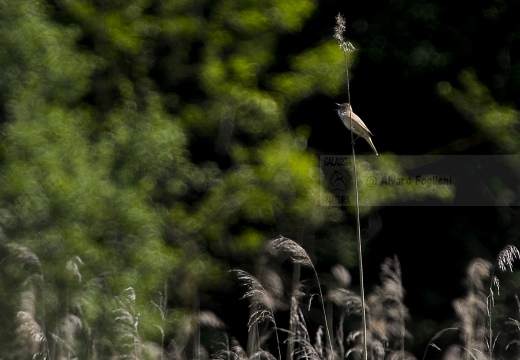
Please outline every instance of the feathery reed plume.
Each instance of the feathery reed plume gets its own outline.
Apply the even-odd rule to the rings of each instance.
[[[347,338],[348,343],[354,343],[355,345],[350,348],[345,354],[345,358],[347,358],[352,354],[359,354],[360,356],[369,358],[373,360],[383,360],[385,355],[385,351],[384,344],[379,340],[373,337],[371,332],[367,332],[368,337],[365,336],[362,331],[357,331],[349,334]]]
[[[331,273],[336,280],[341,286],[345,288],[349,286],[351,282],[351,276],[348,270],[344,267],[342,265],[336,264],[331,269]]]
[[[295,331],[289,334],[287,341],[288,342],[292,343],[294,351],[291,355],[295,356],[297,360],[304,359],[319,360],[323,360],[323,350],[321,344],[321,335],[319,329],[317,333],[317,340],[315,345],[312,345],[304,317],[300,307],[297,307],[292,315],[295,326]],[[286,330],[282,330],[284,331],[290,333]]]
[[[253,314],[249,320],[248,326],[250,331],[253,324],[261,321],[268,320],[274,322],[273,300],[258,280],[253,276],[247,272],[242,270],[230,270],[236,273],[241,284],[248,289],[242,298],[250,300],[250,306],[255,306],[259,308],[259,310]]]
[[[316,330],[315,341],[315,347],[316,351],[320,356],[322,359],[324,355],[322,338],[323,334],[323,326],[320,325],[318,328],[317,332]]]
[[[116,315],[116,328],[115,328],[119,341],[122,345],[123,357],[129,357],[135,359],[140,359],[142,356],[143,345],[139,333],[139,329],[140,313],[137,312],[136,305],[136,295],[135,290],[131,287],[124,290],[123,295],[116,297],[116,301],[119,307],[114,312]]]
[[[69,274],[73,276],[77,277],[79,283],[83,282],[82,281],[82,276],[79,267],[84,264],[82,260],[79,256],[74,256],[73,258],[66,262],[66,269]]]
[[[472,261],[468,267],[466,281],[465,281],[468,292],[465,297],[453,300],[453,307],[458,318],[462,332],[463,354],[463,359],[482,359],[485,352],[486,342],[486,324],[488,301],[485,291],[486,289],[485,282],[489,277],[491,273],[492,264],[485,260],[477,258]],[[490,337],[487,344],[488,350],[492,352],[492,340]]]
[[[388,342],[393,350],[400,350],[401,355],[405,353],[404,346],[405,337],[410,337],[410,335],[406,330],[405,323],[410,317],[407,307],[404,304],[404,298],[405,292],[401,278],[402,277],[400,264],[396,256],[393,258],[386,258],[381,266],[381,286],[377,286],[369,297],[368,301],[370,312],[370,317],[369,321],[371,330],[384,342]]]
[[[224,329],[225,325],[223,321],[214,313],[210,311],[200,311],[198,315],[198,320],[200,324],[200,325],[211,328],[218,329]]]
[[[38,256],[29,247],[14,243],[10,243],[5,246],[10,254],[19,263],[19,267],[28,271],[29,273],[22,283],[23,290],[20,295],[19,308],[16,314],[16,319],[17,327],[15,331],[17,346],[15,352],[20,358],[28,358],[49,357],[49,346],[45,326],[45,310],[43,307],[40,314],[37,310],[37,297],[44,297],[44,292],[45,286],[42,265]],[[39,318],[44,319],[40,323],[36,320]]]
[[[520,259],[520,253],[518,249],[514,246],[512,245],[507,245],[499,254],[497,260],[498,266],[501,271],[506,271],[508,267],[511,273],[513,270],[513,262],[518,259]]]
[[[16,331],[16,341],[18,346],[17,355],[21,358],[33,359],[41,356],[45,358],[47,351],[47,340],[43,330],[35,318],[36,298],[34,286],[21,294],[21,309],[17,312],[16,317],[18,325]]]
[[[368,297],[365,311],[369,312],[368,321],[370,331],[367,330],[365,338],[364,329],[349,334],[349,342],[357,343],[346,353],[346,357],[354,353],[373,359],[383,359],[387,351],[386,347],[389,345],[391,350],[386,358],[410,358],[411,355],[404,350],[404,340],[411,335],[406,331],[405,322],[410,317],[408,310],[404,304],[404,289],[401,279],[401,270],[399,260],[394,255],[394,258],[386,258],[381,267],[381,286],[376,286],[374,290]],[[349,307],[349,311],[362,313],[363,309],[360,298],[346,289],[337,289],[328,296],[337,304],[343,304]],[[365,345],[367,354],[365,356]]]
[[[7,244],[7,248],[20,260],[24,267],[27,266],[33,266],[40,271],[42,266],[38,256],[31,250],[27,247],[19,244],[13,243],[9,243],[11,244]]]
[[[82,309],[83,292],[76,293],[72,289],[82,282],[82,275],[80,271],[80,266],[84,264],[79,256],[75,256],[66,262],[65,268],[67,276],[66,293],[64,305],[65,313],[63,317],[56,323],[54,331],[50,335],[54,342],[51,355],[54,358],[65,358],[69,359],[73,357],[77,358],[81,347],[82,340],[91,340],[89,339],[80,339],[83,334],[89,333],[88,328],[85,332],[85,326],[81,317]]]
[[[247,356],[244,350],[236,339],[232,339],[232,349],[233,353],[237,355],[235,358],[235,359],[240,360],[246,360],[247,358]]]
[[[168,343],[167,352],[167,354],[166,359],[184,360],[187,358],[186,357],[184,353],[184,347],[180,345],[173,339]]]
[[[260,282],[253,276],[247,272],[242,270],[230,270],[236,273],[241,284],[248,289],[242,298],[250,300],[250,307],[255,309],[249,319],[248,326],[249,331],[260,322],[266,320],[271,321],[275,328],[275,333],[278,350],[279,359],[281,360],[281,350],[280,348],[276,322],[274,316],[274,300],[267,292]]]
[[[298,289],[294,289],[290,300],[291,302],[290,307],[289,330],[287,331],[288,335],[288,339],[285,341],[287,344],[287,360],[292,360],[295,350],[295,346],[296,342],[292,335],[297,333],[297,328],[299,320],[299,313],[298,315],[299,307],[299,300],[303,293]]]
[[[65,358],[70,359],[71,357],[78,358],[78,355],[75,350],[74,346],[79,333],[83,330],[83,323],[80,317],[70,313],[68,313],[59,323],[56,328],[56,331],[50,334],[54,342],[53,349],[51,355],[52,358]]]
[[[338,289],[331,290],[328,294],[328,297],[332,302],[345,311],[346,315],[355,314],[361,314],[362,307],[361,306],[361,300],[360,296],[353,292],[347,289],[338,288]]]
[[[453,300],[453,307],[459,320],[458,326],[445,329],[436,334],[429,343],[423,355],[424,360],[427,351],[430,346],[440,350],[434,341],[447,331],[460,331],[461,335],[462,345],[453,345],[446,350],[444,359],[467,359],[478,360],[486,358],[492,359],[498,336],[493,336],[493,325],[492,310],[495,305],[494,287],[500,295],[500,281],[495,274],[497,270],[504,271],[513,271],[513,264],[515,260],[520,259],[520,253],[514,245],[507,245],[498,255],[494,265],[487,261],[479,258],[473,260],[468,267],[465,282],[467,293],[464,297]],[[508,346],[515,342],[509,342],[506,346],[506,351]],[[511,323],[515,324],[514,319]]]
[[[290,239],[280,236],[279,238],[272,240],[270,244],[272,249],[274,249],[277,251],[284,252],[288,254],[293,262],[301,264],[305,266],[313,267],[312,261],[305,250],[298,244],[294,241]]]
[[[220,350],[211,356],[211,360],[249,360],[245,351],[240,345],[238,341],[233,337],[230,342],[232,344],[226,344],[227,349]]]
[[[358,244],[358,250],[360,281],[360,288],[362,304],[363,339],[364,347],[363,356],[364,360],[368,360],[367,347],[367,326],[364,283],[362,248],[360,222],[359,195],[357,175],[357,168],[355,159],[354,132],[351,130],[351,142],[353,158],[354,188],[355,192],[356,216],[356,229]],[[344,62],[347,80],[347,102],[351,105],[350,92],[350,84],[347,54],[356,50],[352,44],[344,39],[343,33],[346,31],[346,22],[343,16],[339,12],[336,18],[336,26],[334,29],[334,37],[338,42],[341,49],[344,55]],[[350,120],[350,128],[353,129],[352,120],[352,109],[351,107],[349,116]]]
[[[302,265],[311,267],[314,273],[316,278],[321,301],[322,308],[327,336],[327,338],[330,350],[330,356],[334,358],[334,353],[332,345],[332,339],[330,334],[329,327],[326,314],[324,299],[318,274],[310,258],[305,250],[293,240],[281,236],[276,239],[271,241],[270,246],[277,251],[284,252],[288,254],[294,263],[298,263]]]
[[[337,282],[336,286],[328,291],[327,297],[329,301],[335,304],[340,310],[339,317],[335,339],[338,349],[338,353],[343,356],[345,353],[344,338],[344,324],[346,316],[353,314],[361,314],[361,300],[360,296],[349,290],[347,288],[350,284],[351,280],[351,276],[347,269],[338,264],[331,267],[331,273]]]
[[[159,302],[157,303],[152,300],[152,304],[156,307],[159,312],[161,320],[161,325],[155,325],[160,330],[161,334],[161,348],[164,349],[165,341],[165,331],[166,323],[168,315],[167,297],[168,291],[167,283],[165,282],[163,291],[159,291]],[[164,358],[164,350],[161,355],[161,360],[165,359]]]
[[[346,22],[343,16],[339,13],[336,17],[336,26],[334,29],[334,35],[333,37],[337,40],[340,47],[344,53],[352,52],[356,50],[356,49],[351,42],[345,40],[343,34],[345,32],[346,28]]]
[[[493,346],[494,342],[493,340],[492,317],[492,309],[494,306],[494,297],[493,286],[497,287],[497,294],[500,295],[500,282],[498,278],[495,274],[496,266],[504,273],[508,268],[511,273],[513,270],[513,264],[515,260],[520,259],[520,252],[514,245],[507,245],[499,254],[491,274],[491,279],[489,289],[489,294],[486,301],[488,322],[488,346],[489,358],[492,359]]]

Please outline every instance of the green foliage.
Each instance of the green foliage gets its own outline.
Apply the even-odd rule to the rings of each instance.
[[[272,73],[277,38],[284,33],[299,31],[316,7],[315,1],[272,1],[268,10],[260,10],[257,1],[238,2],[223,0],[210,5],[207,19],[200,16],[199,9],[208,6],[205,1],[156,1],[92,2],[65,0],[51,4],[7,0],[1,3],[0,49],[2,109],[1,209],[2,244],[1,283],[11,294],[0,297],[0,309],[4,323],[0,336],[12,344],[0,350],[2,358],[94,357],[153,357],[149,339],[159,342],[158,322],[162,333],[181,339],[193,334],[193,328],[177,327],[163,306],[160,313],[150,302],[158,296],[175,299],[180,315],[201,289],[217,285],[227,265],[213,255],[253,258],[274,226],[294,233],[303,222],[319,227],[326,222],[326,212],[318,207],[319,183],[316,158],[305,151],[309,130],[287,131],[286,112],[289,104],[313,93],[338,94],[341,85],[340,54],[329,41],[293,58],[289,73]],[[271,84],[261,83],[259,74],[272,78]]]
[[[291,67],[293,71],[276,75],[271,78],[271,86],[292,101],[300,100],[315,92],[321,92],[328,96],[332,96],[339,92],[345,78],[344,69],[344,57],[338,46],[334,40],[330,40],[314,48],[294,57],[291,62]]]
[[[502,150],[502,153],[516,154],[520,152],[520,146],[518,140],[519,133],[518,128],[519,120],[517,110],[510,106],[499,104],[494,100],[490,91],[485,85],[478,81],[477,76],[474,71],[466,70],[459,75],[459,80],[465,90],[459,90],[455,88],[448,82],[440,82],[437,87],[439,94],[445,99],[452,103],[467,119],[473,123]]]

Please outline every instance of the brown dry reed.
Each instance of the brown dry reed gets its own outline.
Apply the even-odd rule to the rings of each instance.
[[[513,245],[507,245],[498,255],[495,265],[492,270],[489,288],[489,293],[486,300],[486,306],[488,326],[488,351],[489,359],[492,359],[493,352],[497,337],[493,338],[492,317],[492,312],[495,302],[493,287],[496,287],[497,291],[497,295],[500,295],[500,282],[498,278],[495,274],[497,268],[503,272],[508,270],[513,273],[513,265],[514,261],[520,259],[520,251]]]
[[[494,326],[493,309],[495,305],[495,291],[500,296],[500,282],[496,274],[498,270],[504,272],[508,270],[512,273],[514,261],[520,259],[520,253],[514,245],[507,245],[498,255],[494,265],[486,260],[478,258],[473,260],[468,267],[465,282],[467,292],[465,296],[454,300],[453,305],[458,321],[455,327],[447,328],[438,332],[431,340],[423,355],[424,360],[428,348],[432,347],[440,351],[443,350],[434,343],[447,331],[459,331],[461,339],[461,345],[449,345],[444,354],[443,360],[461,359],[470,360],[493,359],[498,338],[502,334],[494,335]],[[520,344],[519,339],[514,339],[507,342],[506,349],[512,344]],[[520,324],[518,320],[510,318],[505,324]],[[520,336],[520,327],[518,327],[518,336]],[[503,332],[502,336],[507,336]]]
[[[356,216],[356,229],[358,249],[358,264],[360,276],[360,286],[362,309],[363,339],[363,356],[364,360],[368,360],[367,339],[367,325],[365,296],[363,262],[362,250],[360,216],[359,201],[359,194],[357,176],[357,171],[355,151],[354,140],[354,134],[351,130],[351,142],[353,161],[353,167]],[[337,41],[344,55],[344,64],[346,73],[347,91],[347,102],[351,105],[350,92],[350,84],[348,60],[347,54],[356,50],[352,44],[348,41],[346,41],[343,34],[346,30],[346,22],[343,16],[339,12],[336,18],[336,26],[334,29],[334,37]],[[352,123],[352,114],[350,114],[350,120]]]
[[[314,336],[310,335],[299,303],[303,293],[298,289],[291,294],[290,331],[279,329],[275,322],[274,311],[282,306],[284,290],[280,275],[271,269],[264,269],[259,280],[245,271],[235,270],[240,282],[247,288],[243,298],[249,300],[252,310],[248,325],[250,329],[263,321],[272,322],[278,348],[278,360],[282,359],[277,331],[283,331],[288,334],[286,342],[293,345],[295,360],[347,358],[358,359],[366,356],[373,360],[394,359],[413,359],[413,355],[405,351],[404,341],[410,336],[405,326],[410,316],[404,304],[405,291],[401,279],[401,265],[396,257],[386,259],[381,266],[380,283],[367,298],[368,327],[365,335],[362,330],[343,335],[343,325],[351,314],[358,316],[363,312],[362,297],[348,289],[351,279],[347,269],[337,264],[331,270],[336,286],[329,288],[326,299],[331,310],[333,304],[340,310],[335,319],[335,337],[330,334],[321,287],[316,270],[307,252],[293,240],[281,236],[268,243],[268,251],[274,255],[285,253],[293,263],[312,268],[318,282],[325,326],[319,326]],[[484,259],[475,259],[468,266],[465,282],[467,294],[452,303],[458,320],[455,327],[446,328],[435,334],[424,352],[423,360],[430,348],[444,351],[444,360],[458,359],[479,360],[507,357],[499,353],[497,343],[505,344],[505,351],[520,345],[520,314],[518,310],[505,321],[505,326],[495,335],[497,319],[493,317],[493,309],[500,293],[499,272],[513,271],[515,261],[520,259],[520,253],[514,245],[508,245],[498,255],[494,265]],[[82,357],[77,351],[79,342],[89,341],[91,349],[85,358],[92,359],[100,358],[96,349],[97,339],[84,337],[86,326],[80,312],[74,314],[68,310],[50,325],[45,323],[45,314],[42,306],[45,286],[43,272],[38,256],[26,247],[8,244],[11,260],[17,262],[28,272],[20,287],[16,316],[17,322],[13,355],[17,359],[72,359]],[[136,304],[137,293],[130,286],[114,299],[117,309],[112,312],[114,327],[113,359],[209,359],[210,355],[200,342],[195,342],[193,356],[187,357],[183,344],[177,345],[173,340],[165,350],[164,335],[168,314],[166,288],[156,306],[161,313],[161,344],[154,344],[141,338],[140,330],[141,316]],[[270,352],[258,348],[248,355],[237,341],[226,334],[225,350],[217,351],[211,358],[231,360],[276,359]],[[211,312],[198,310],[195,321],[197,325],[225,332],[224,322]],[[83,262],[79,257],[74,257],[65,264],[72,282],[82,283],[81,268]],[[442,349],[437,345],[440,338],[452,331],[460,332],[460,343]],[[72,305],[82,299],[66,298],[66,308]],[[515,294],[519,307],[520,302]]]
[[[329,344],[330,356],[334,359],[334,353],[332,345],[332,340],[327,319],[324,300],[320,282],[319,277],[313,264],[310,258],[305,250],[298,244],[294,241],[290,239],[281,236],[273,241],[272,239],[270,246],[277,251],[284,252],[288,254],[293,262],[306,266],[311,267],[315,275],[318,287],[322,308],[328,343]]]
[[[253,309],[248,322],[248,327],[249,333],[260,322],[267,320],[271,322],[275,329],[275,333],[278,351],[279,360],[281,360],[281,352],[277,326],[274,315],[274,301],[259,281],[253,276],[247,272],[242,270],[231,270],[236,273],[241,284],[247,288],[247,290],[241,299],[247,299],[250,303],[250,308]]]

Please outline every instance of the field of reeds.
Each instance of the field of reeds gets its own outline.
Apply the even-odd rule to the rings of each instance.
[[[327,276],[320,278],[307,252],[295,241],[281,236],[268,242],[254,274],[238,269],[230,271],[243,290],[243,299],[250,308],[249,318],[242,319],[248,326],[247,343],[240,343],[221,320],[209,309],[199,309],[196,303],[193,311],[177,318],[177,326],[184,328],[183,336],[172,336],[166,330],[171,319],[166,290],[146,306],[157,311],[155,327],[162,336],[145,339],[142,323],[146,323],[143,307],[137,305],[138,294],[130,287],[110,302],[111,310],[105,314],[105,326],[108,331],[103,335],[89,323],[89,307],[95,306],[89,292],[95,284],[82,284],[77,289],[71,285],[81,283],[81,259],[76,258],[67,263],[71,288],[64,292],[67,312],[55,316],[52,324],[40,321],[51,317],[45,313],[44,298],[45,279],[39,268],[39,258],[28,249],[12,245],[8,246],[9,257],[4,258],[3,266],[17,266],[32,271],[19,285],[19,292],[12,299],[18,310],[15,315],[17,324],[8,343],[3,339],[2,358],[7,359],[199,359],[328,359],[447,359],[515,359],[519,356],[520,334],[520,302],[517,294],[506,294],[512,287],[500,285],[514,270],[514,261],[520,259],[520,252],[512,245],[506,246],[498,255],[494,264],[482,259],[474,259],[467,267],[465,296],[452,300],[457,320],[449,327],[432,330],[430,341],[421,354],[413,354],[408,349],[414,338],[409,329],[413,321],[407,308],[400,263],[398,257],[388,258],[380,265],[380,284],[371,289],[364,302],[348,270],[340,265],[333,266]],[[293,274],[281,274],[288,264]]]

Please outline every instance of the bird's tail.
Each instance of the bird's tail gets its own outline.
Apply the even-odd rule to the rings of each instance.
[[[370,136],[365,137],[366,140],[372,148],[376,156],[377,154],[378,156],[378,153],[375,147],[375,145],[374,145]]]

